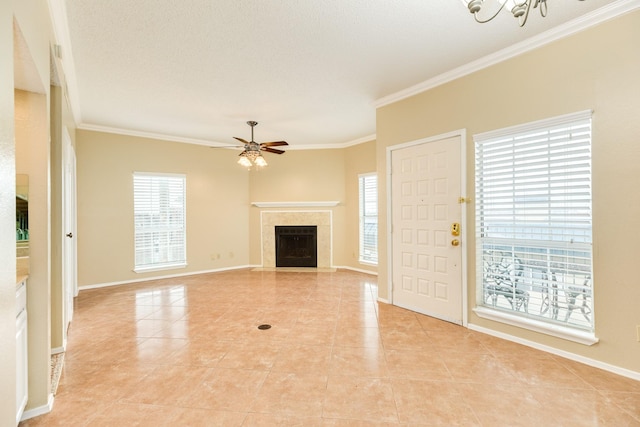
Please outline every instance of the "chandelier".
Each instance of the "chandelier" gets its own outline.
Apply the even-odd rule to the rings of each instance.
[[[485,23],[494,19],[502,10],[506,10],[512,13],[514,17],[518,19],[519,25],[520,27],[524,26],[527,21],[531,8],[538,8],[542,17],[546,17],[547,13],[547,0],[462,0],[469,10],[474,16],[475,20],[480,23]],[[495,12],[487,18],[480,18],[479,14],[485,3],[496,3],[493,8]]]

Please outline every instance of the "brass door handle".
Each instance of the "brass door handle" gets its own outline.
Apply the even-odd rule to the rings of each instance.
[[[451,242],[452,246],[458,246],[460,245],[460,241],[457,239],[453,239]]]
[[[72,238],[73,236],[74,235],[70,232],[71,233],[66,234],[66,237]]]

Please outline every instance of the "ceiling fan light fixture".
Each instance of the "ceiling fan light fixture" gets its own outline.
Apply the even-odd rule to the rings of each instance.
[[[254,163],[257,167],[263,167],[267,166],[267,162],[266,161],[262,155],[259,155],[255,158]]]
[[[538,8],[542,17],[546,17],[547,13],[547,0],[461,0],[463,3],[474,16],[477,23],[486,23],[492,20],[499,15],[504,8],[511,13],[518,21],[520,28],[526,24],[531,8]],[[495,3],[494,7],[495,13],[487,18],[479,18],[479,13],[485,4],[491,2]]]
[[[252,165],[252,164],[248,157],[247,157],[245,153],[241,153],[238,163],[239,164],[244,167],[250,168]]]
[[[259,151],[251,149],[246,149],[248,150],[245,150],[244,154],[247,158],[253,162],[254,162],[257,157],[261,155],[260,154]]]
[[[233,137],[244,144],[244,150],[240,153],[240,157],[238,160],[238,164],[249,169],[254,165],[259,168],[264,167],[268,165],[261,153],[263,151],[275,154],[283,154],[285,151],[273,147],[287,146],[289,144],[285,141],[277,141],[258,143],[254,142],[254,127],[259,123],[255,121],[247,121],[247,123],[251,128],[251,140],[249,141],[239,137]]]

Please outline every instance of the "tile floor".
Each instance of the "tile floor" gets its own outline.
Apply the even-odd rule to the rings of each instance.
[[[146,282],[141,284],[82,291],[77,299],[75,315],[70,330],[65,365],[52,413],[23,422],[20,426],[290,426],[640,426],[640,383],[571,361],[392,306],[377,302],[376,277],[348,271],[329,273],[261,272],[244,270]],[[272,329],[258,330],[260,324],[270,324]]]

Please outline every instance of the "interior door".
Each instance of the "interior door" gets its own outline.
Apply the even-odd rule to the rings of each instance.
[[[392,300],[395,305],[458,324],[463,323],[462,232],[462,206],[459,199],[462,195],[461,161],[462,137],[458,135],[407,146],[391,151],[392,285]]]
[[[65,326],[63,339],[66,341],[66,330],[73,317],[74,297],[77,296],[77,266],[76,211],[76,162],[75,153],[66,127],[63,132],[63,180],[62,187],[63,231],[66,237],[64,239],[62,259],[63,277],[64,282],[63,287],[64,296],[63,317]]]

